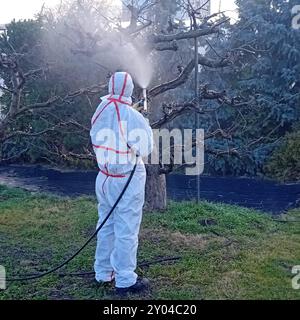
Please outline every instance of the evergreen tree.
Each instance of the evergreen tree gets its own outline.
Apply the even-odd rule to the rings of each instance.
[[[230,158],[212,159],[211,170],[222,171],[226,168],[226,173],[239,174],[243,173],[256,174],[264,171],[263,167],[268,161],[270,156],[280,144],[284,135],[293,130],[294,124],[298,122],[300,117],[300,83],[299,79],[300,69],[300,31],[292,28],[292,17],[291,13],[293,6],[299,4],[294,0],[289,1],[277,0],[238,0],[240,19],[223,34],[222,41],[212,43],[214,50],[209,50],[208,55],[223,54],[230,48],[238,57],[236,64],[229,72],[217,70],[209,73],[203,72],[203,78],[208,82],[222,87],[233,95],[242,97],[243,101],[249,101],[249,105],[239,110],[227,108],[222,108],[217,114],[222,126],[226,126],[230,119],[237,117],[241,120],[238,132],[233,138],[233,144],[240,147],[243,151],[240,160]],[[207,143],[218,144],[223,144],[228,142],[214,140]],[[250,143],[256,139],[257,143]]]

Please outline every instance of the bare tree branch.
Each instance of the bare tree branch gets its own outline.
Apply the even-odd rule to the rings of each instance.
[[[13,138],[17,136],[31,137],[35,137],[43,135],[50,132],[54,132],[61,128],[66,126],[71,125],[78,127],[82,130],[86,132],[87,132],[90,130],[87,128],[75,121],[71,120],[72,121],[64,122],[60,122],[52,126],[38,132],[31,132],[19,131],[15,131],[9,135],[5,136],[6,137],[1,140],[3,142],[2,143]]]
[[[9,161],[18,159],[24,154],[29,151],[29,147],[27,147],[25,148],[18,152],[18,153],[6,158],[1,158],[0,156],[0,163],[9,162]]]
[[[159,120],[152,123],[151,126],[153,129],[160,128],[165,124],[171,121],[185,113],[189,111],[201,112],[201,109],[197,107],[197,104],[192,101],[183,104],[179,104],[165,105],[162,106],[164,111],[164,116],[160,119]],[[166,109],[170,110],[169,111],[168,113]]]
[[[177,78],[168,82],[159,85],[149,90],[149,98],[154,97],[165,92],[176,88],[180,86],[186,82],[189,78],[190,75],[194,69],[195,65],[194,60],[193,58]],[[229,59],[213,60],[203,56],[199,54],[198,56],[198,60],[200,65],[205,66],[212,68],[220,68],[225,67],[230,65],[231,63]]]
[[[186,31],[180,32],[176,34],[164,35],[166,34],[155,35],[150,38],[150,42],[153,42],[154,44],[164,42],[170,42],[176,40],[194,39],[195,38],[209,35],[220,32],[219,31],[219,30],[214,27],[210,27],[210,28],[196,30]]]
[[[153,48],[157,51],[176,51],[180,48],[179,47],[176,41],[174,39],[174,41],[166,43],[158,43],[153,46]]]

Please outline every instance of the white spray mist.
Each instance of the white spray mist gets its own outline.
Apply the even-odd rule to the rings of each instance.
[[[120,63],[122,67],[127,69],[133,76],[138,84],[142,89],[147,89],[151,81],[153,73],[153,69],[149,60],[147,54],[142,51],[140,51],[133,46],[132,43],[129,42],[121,47]]]

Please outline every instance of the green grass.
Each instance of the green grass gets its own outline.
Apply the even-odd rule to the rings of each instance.
[[[138,272],[151,280],[151,290],[146,296],[132,298],[149,299],[300,299],[300,290],[292,289],[291,281],[292,277],[291,269],[295,265],[300,265],[300,222],[300,210],[293,210],[280,218],[288,223],[276,222],[271,217],[256,211],[234,206],[204,202],[198,204],[188,202],[184,203],[170,203],[166,213],[145,213],[140,236],[139,262],[177,256],[182,258],[176,262],[171,262],[139,268]],[[39,194],[0,186],[0,265],[6,266],[7,276],[29,274],[44,271],[57,264],[72,254],[94,230],[97,221],[96,200],[88,197],[72,199]],[[112,289],[96,286],[92,277],[81,278],[59,277],[56,273],[42,279],[29,282],[8,283],[8,288],[0,293],[0,299],[109,299],[114,298]],[[70,272],[79,271],[92,271],[95,241],[85,251],[68,265],[63,271]]]

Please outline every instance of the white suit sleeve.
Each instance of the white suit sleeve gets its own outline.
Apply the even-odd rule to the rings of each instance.
[[[149,124],[149,120],[145,118],[137,111],[132,109],[132,111],[128,123],[128,143],[131,148],[136,151],[139,156],[143,157],[147,157],[153,150],[153,133],[151,128]]]

